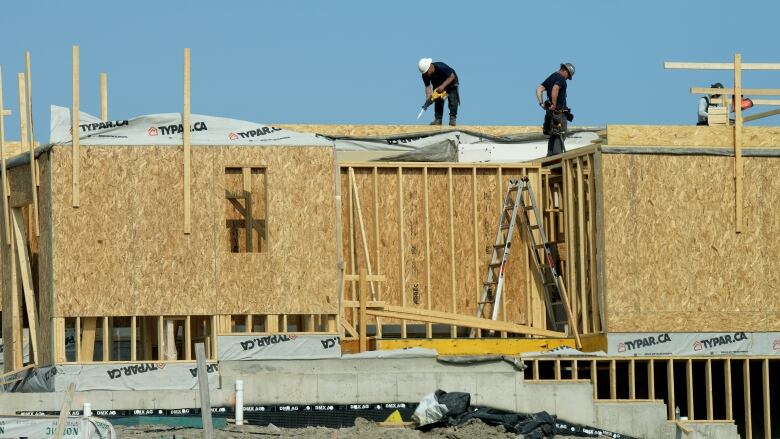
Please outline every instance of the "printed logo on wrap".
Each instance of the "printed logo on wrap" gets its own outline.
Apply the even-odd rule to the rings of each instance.
[[[111,380],[119,378],[123,376],[131,376],[149,373],[152,372],[159,371],[165,368],[166,364],[164,363],[143,363],[139,364],[129,365],[107,370],[106,372]]]
[[[780,339],[775,339],[773,342],[772,346],[773,350],[780,350]]]
[[[147,131],[149,136],[154,136],[161,135],[166,136],[171,135],[180,134],[184,131],[183,124],[170,124],[172,125],[154,126],[150,127]],[[207,131],[208,129],[206,123],[203,121],[195,121],[190,127],[190,132]]]
[[[720,335],[696,341],[692,344],[693,351],[698,352],[704,350],[708,350],[726,346],[743,341],[746,341],[748,338],[747,334],[743,332],[736,332],[738,333]]]
[[[94,131],[98,131],[108,129],[116,128],[129,125],[129,120],[119,120],[115,121],[104,121],[84,124],[80,124],[81,133],[90,133]]]
[[[253,349],[258,349],[264,347],[292,341],[296,339],[298,335],[290,335],[282,334],[280,335],[274,335],[259,337],[239,342],[243,350],[246,351]]]
[[[232,132],[228,134],[228,139],[233,141],[241,139],[249,139],[257,137],[261,137],[281,130],[283,129],[271,126],[267,126],[240,132]]]
[[[650,336],[623,342],[617,343],[617,351],[620,353],[624,353],[639,349],[643,349],[671,342],[671,337],[669,333],[664,333],[654,336]]]

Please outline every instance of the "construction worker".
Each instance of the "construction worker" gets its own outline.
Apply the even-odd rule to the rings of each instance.
[[[426,100],[431,96],[434,87],[439,94],[446,90],[449,110],[449,126],[456,126],[457,114],[458,107],[460,103],[458,89],[459,84],[457,75],[454,69],[442,62],[433,62],[431,58],[421,58],[418,63],[418,68],[421,74],[425,87]],[[434,103],[435,117],[431,125],[442,125],[444,103],[443,99],[437,99]]]
[[[722,95],[715,95],[707,96],[705,95],[700,98],[698,106],[698,120],[697,125],[700,126],[704,125],[704,126],[708,125],[708,109],[711,107],[716,107],[720,105],[711,103],[711,99],[719,98]],[[718,83],[711,84],[710,88],[719,88],[721,89],[725,87],[721,83],[717,82]]]
[[[575,66],[571,63],[561,63],[558,71],[554,72],[543,81],[536,89],[536,97],[541,108],[545,113],[543,129],[544,134],[551,135],[548,144],[548,156],[557,154],[565,151],[562,135],[566,130],[566,120],[571,121],[573,117],[570,112],[566,100],[567,80],[572,79],[575,71]],[[547,101],[543,100],[543,93],[547,92]]]

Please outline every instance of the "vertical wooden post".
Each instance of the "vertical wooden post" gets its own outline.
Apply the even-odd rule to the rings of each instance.
[[[751,417],[752,413],[751,407],[750,374],[750,360],[746,357],[743,361],[743,388],[745,427],[745,435],[746,439],[752,439],[752,421]],[[735,102],[734,105],[737,106],[741,104],[740,98],[735,98]]]
[[[450,271],[451,293],[451,311],[453,314],[457,314],[456,281],[455,243],[454,228],[454,211],[453,188],[453,180],[452,167],[448,167],[448,204],[449,226],[450,256]],[[457,326],[451,326],[450,334],[452,338],[457,338]]]
[[[428,166],[423,168],[423,193],[425,237],[425,283],[426,305],[426,309],[430,311],[432,307],[431,280],[430,228],[429,205]],[[426,323],[426,338],[432,338],[432,323]]]
[[[732,374],[731,369],[731,360],[727,358],[724,363],[725,399],[726,420],[734,420],[733,413],[733,405],[732,400],[733,396],[731,378]]]
[[[108,111],[107,104],[108,106],[107,89],[107,77],[106,73],[100,73],[99,77],[100,79],[100,107],[101,111],[100,113],[100,117],[102,121],[108,121]]]
[[[688,419],[692,421],[695,420],[694,414],[695,410],[694,408],[693,387],[693,382],[692,359],[689,358],[686,363],[686,371],[687,405],[687,411]]]
[[[367,280],[367,271],[365,267],[361,267],[359,270],[359,302],[360,306],[359,311],[359,348],[360,352],[365,352],[367,349],[367,333],[366,335],[367,327],[366,320],[367,316],[366,312],[367,300],[367,291],[368,287]]]
[[[405,249],[404,228],[405,224],[404,217],[404,203],[403,178],[402,169],[399,165],[397,169],[398,199],[399,199],[399,255],[400,288],[401,298],[401,306],[406,307],[406,297],[405,260]],[[401,338],[407,338],[407,331],[406,320],[401,320]]]
[[[4,109],[2,89],[2,72],[0,68],[0,160],[2,164],[2,181],[0,182],[3,202],[3,219],[5,238],[5,242],[9,247],[11,244],[10,214],[9,209],[8,198],[9,194],[7,192],[8,184],[6,162],[4,132]]]
[[[103,317],[102,322],[102,326],[103,340],[102,344],[103,350],[103,361],[110,361],[110,354],[112,341],[111,338],[111,330],[109,322],[109,317]]]
[[[474,303],[478,304],[481,299],[482,285],[481,275],[479,271],[479,251],[478,228],[478,219],[477,202],[478,198],[477,193],[477,176],[476,167],[472,167],[473,221],[474,226],[473,231],[474,259],[475,289],[475,299]],[[426,250],[428,247],[428,238],[427,221],[426,224]],[[481,337],[481,330],[477,329],[474,332],[477,337]],[[427,194],[426,196],[426,216],[427,214]],[[427,192],[427,177],[425,181],[426,190]],[[429,264],[426,270],[430,269]],[[426,178],[427,176],[427,168],[426,170]]]
[[[379,250],[380,246],[379,233],[379,206],[378,183],[378,168],[375,166],[372,171],[372,185],[374,205],[374,234],[375,252],[374,256],[375,266],[375,273],[381,273],[380,253]],[[378,339],[382,339],[382,326],[381,319],[376,318],[376,335]],[[382,301],[382,283],[377,283],[376,288],[376,300]]]
[[[157,316],[157,347],[158,345],[157,354],[157,360],[162,362],[165,358],[165,337],[164,316]]]
[[[609,370],[610,384],[610,400],[617,400],[616,367],[616,360],[612,359],[614,360],[610,360]]]
[[[592,314],[591,322],[594,333],[601,331],[602,323],[600,320],[600,315],[598,297],[596,258],[596,206],[595,183],[595,168],[594,163],[595,157],[595,153],[588,156],[588,165],[589,169],[588,182],[588,192],[589,210],[588,221],[589,235],[589,256],[588,271],[590,280],[591,308]]]
[[[196,363],[198,379],[198,385],[200,397],[200,402],[201,414],[204,432],[203,433],[205,439],[212,439],[214,436],[213,425],[212,421],[210,400],[208,378],[206,364],[206,356],[203,343],[197,343],[195,347],[196,355]]]
[[[131,326],[130,330],[131,334],[130,343],[130,361],[137,361],[137,317],[132,315],[131,320]]]
[[[185,344],[184,348],[185,352],[185,360],[192,360],[192,323],[191,316],[188,314],[185,318],[185,326],[184,330],[185,338]]]
[[[191,234],[191,182],[190,167],[191,163],[190,126],[190,48],[184,48],[184,88],[183,92],[184,96],[182,121],[183,127],[182,133],[183,137],[184,160],[183,167],[184,191],[183,195],[184,209],[184,234]]]
[[[735,172],[735,201],[736,209],[735,213],[736,233],[741,233],[743,230],[743,172],[744,170],[742,156],[742,129],[743,123],[741,107],[742,98],[741,73],[741,54],[736,52],[734,60],[734,109],[735,113],[734,136]]]
[[[576,358],[572,360],[571,366],[572,374],[572,380],[577,380],[579,379],[578,374],[578,360]]]
[[[593,359],[591,362],[590,373],[591,371],[591,380],[593,388],[593,399],[596,400],[598,399],[598,377],[597,360]]]
[[[29,141],[33,149],[35,148],[35,142],[34,127],[32,111],[32,91],[31,68],[31,59],[29,50],[28,50],[25,57],[26,73],[26,85],[27,107],[27,115],[29,131]],[[36,187],[40,185],[38,169],[37,163],[36,162],[34,177]],[[38,206],[36,202],[36,225],[37,223],[38,214],[37,210]],[[35,229],[38,230],[38,224]]]
[[[675,410],[676,406],[675,403],[674,380],[674,370],[673,359],[667,359],[667,384],[668,406],[668,416],[670,420],[677,420]]]
[[[77,331],[77,337],[81,339],[80,346],[80,357],[78,361],[84,361],[91,362],[94,358],[94,353],[96,326],[96,317],[84,317],[82,318],[78,318],[78,321],[81,331]]]
[[[34,232],[36,237],[40,236],[38,212],[38,197],[36,181],[36,165],[33,142],[28,141],[29,126],[28,123],[29,107],[26,92],[26,86],[25,75],[19,72],[18,77],[19,105],[20,121],[20,133],[21,147],[22,151],[27,150],[30,163],[30,170],[32,201],[32,206],[31,213],[34,219]]]
[[[654,359],[648,359],[648,399],[655,400],[655,378],[654,363]]]
[[[584,222],[584,190],[583,161],[582,157],[578,157],[576,165],[577,167],[576,175],[577,193],[577,212],[578,262],[579,266],[577,267],[579,280],[580,304],[582,328],[582,333],[587,334],[589,331],[589,318],[587,310],[589,302],[587,299],[586,272],[585,238],[587,234]]]
[[[772,439],[771,422],[770,390],[769,360],[770,359],[766,358],[762,360],[762,385],[763,407],[764,435],[765,439]]]
[[[74,322],[75,340],[75,360],[78,362],[86,361],[84,358],[82,351],[82,336],[81,321],[81,317],[76,317]],[[90,357],[89,361],[92,361],[92,358]]]
[[[71,128],[72,138],[72,207],[80,207],[79,176],[80,148],[80,126],[79,91],[79,46],[73,46],[72,51],[72,99],[71,120],[72,124]]]
[[[707,420],[713,420],[714,418],[713,398],[712,377],[712,360],[707,358],[705,365],[705,380],[706,402]]]
[[[251,168],[247,167],[242,167],[243,192],[245,203],[245,218],[246,240],[246,251],[250,253],[253,252],[253,238],[252,240],[253,231],[252,198],[252,187]]]
[[[557,358],[554,363],[554,372],[555,380],[561,381],[561,359]]]
[[[631,359],[629,362],[629,399],[634,400],[636,399],[636,378],[635,371],[636,373],[635,364],[635,360]],[[585,315],[585,313],[582,314]],[[584,302],[583,305],[584,307]]]

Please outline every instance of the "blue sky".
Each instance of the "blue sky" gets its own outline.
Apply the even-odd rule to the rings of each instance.
[[[265,2],[147,1],[119,2],[26,0],[0,4],[0,64],[3,70],[4,105],[15,110],[18,106],[16,73],[24,71],[24,51],[31,50],[36,138],[48,139],[49,104],[71,106],[71,45],[81,46],[81,111],[99,114],[99,72],[108,73],[110,118],[126,118],[143,114],[181,111],[183,47],[192,49],[192,112],[269,123],[352,123],[413,124],[424,95],[416,63],[423,55],[446,62],[457,70],[461,84],[460,124],[501,125],[537,125],[543,116],[535,103],[534,88],[563,61],[575,62],[578,72],[569,85],[569,102],[578,125],[635,124],[694,124],[697,98],[689,93],[689,86],[706,86],[715,81],[731,84],[733,75],[723,71],[663,70],[662,61],[730,61],[737,50],[746,62],[780,62],[775,28],[780,9],[778,1],[557,1],[494,1],[421,2],[417,1],[293,1]],[[746,87],[780,87],[780,72],[748,72],[743,76]],[[18,139],[18,113],[6,119],[6,139]]]

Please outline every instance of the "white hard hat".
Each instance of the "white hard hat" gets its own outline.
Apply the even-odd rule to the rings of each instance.
[[[432,59],[430,58],[423,58],[419,60],[418,65],[418,69],[419,69],[421,73],[426,73],[432,63]]]

